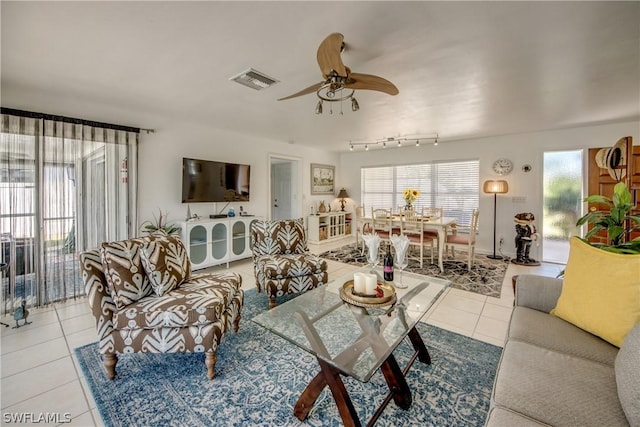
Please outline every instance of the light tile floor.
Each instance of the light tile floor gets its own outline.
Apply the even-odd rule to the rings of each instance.
[[[1,425],[56,425],[101,426],[102,422],[73,352],[76,347],[96,341],[95,328],[86,298],[51,305],[45,308],[31,310],[29,317],[33,324],[16,329],[2,327],[0,343],[0,385]],[[512,275],[525,273],[555,276],[563,269],[562,265],[544,263],[538,267],[525,267],[511,264],[505,276],[500,299],[454,289],[449,289],[426,316],[427,323],[499,346],[503,345],[513,302],[511,279]],[[230,269],[241,274],[243,278],[243,290],[255,289],[252,260],[247,259],[230,264]],[[358,267],[329,260],[329,279],[348,274]],[[40,418],[41,414],[54,414],[59,422],[44,423],[17,422],[16,417]],[[323,245],[310,245],[310,251],[317,253],[349,243],[349,238]],[[14,324],[12,318],[4,317],[3,322]],[[209,270],[224,270],[227,266],[218,266]]]

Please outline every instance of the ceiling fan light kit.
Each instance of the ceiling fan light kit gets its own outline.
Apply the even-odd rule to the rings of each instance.
[[[357,73],[352,73],[350,68],[344,65],[341,58],[341,53],[344,49],[343,35],[339,33],[332,33],[323,40],[317,51],[317,59],[324,81],[317,83],[298,92],[277,100],[285,100],[315,92],[319,100],[315,110],[315,114],[323,114],[322,101],[333,102],[340,102],[351,99],[351,108],[354,112],[360,109],[359,104],[354,95],[356,89],[377,91],[386,93],[390,95],[396,95],[400,92],[395,85],[384,78],[372,75]],[[342,103],[339,113],[342,114]],[[334,111],[331,106],[330,113]]]

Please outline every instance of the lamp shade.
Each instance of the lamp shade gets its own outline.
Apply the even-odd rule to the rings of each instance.
[[[504,180],[489,180],[484,182],[483,187],[483,192],[491,194],[503,194],[508,192],[508,182]]]
[[[342,188],[337,196],[337,198],[347,198],[349,197],[347,192],[346,189]]]

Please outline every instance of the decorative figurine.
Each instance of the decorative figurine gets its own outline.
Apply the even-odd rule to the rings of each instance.
[[[537,266],[541,264],[534,259],[530,258],[530,250],[533,240],[537,240],[537,234],[535,226],[532,224],[535,218],[532,213],[519,213],[514,216],[516,233],[515,242],[517,257],[511,260],[514,264],[529,266]]]

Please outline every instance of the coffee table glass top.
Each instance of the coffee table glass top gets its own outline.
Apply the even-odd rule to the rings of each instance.
[[[253,321],[294,344],[331,364],[344,373],[363,382],[368,381],[374,373],[431,307],[449,285],[450,281],[404,272],[401,281],[408,285],[408,289],[396,289],[398,301],[393,305],[371,308],[364,308],[346,303],[341,299],[339,292],[345,282],[353,279],[353,273],[338,278],[325,285],[302,294],[255,317]],[[381,269],[377,268],[378,277],[382,278]],[[358,271],[368,272],[370,268],[366,267]]]

